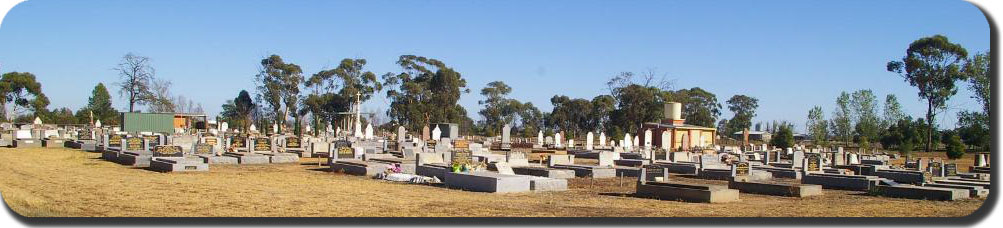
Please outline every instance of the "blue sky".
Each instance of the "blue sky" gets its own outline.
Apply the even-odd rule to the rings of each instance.
[[[35,73],[53,104],[49,108],[69,107],[75,110],[85,104],[93,86],[99,82],[111,85],[119,78],[112,69],[128,51],[152,58],[158,77],[172,80],[174,92],[197,100],[214,116],[223,102],[234,97],[242,88],[252,92],[258,60],[271,53],[302,66],[307,75],[336,66],[342,58],[365,58],[370,62],[366,69],[379,74],[401,70],[394,63],[400,54],[413,54],[440,59],[464,75],[472,91],[460,99],[473,119],[479,119],[477,101],[484,98],[477,93],[489,81],[501,80],[514,88],[511,97],[530,102],[549,112],[549,98],[556,94],[588,99],[607,92],[605,82],[616,72],[653,70],[668,77],[677,88],[700,87],[715,93],[722,104],[734,94],[745,94],[761,99],[756,121],[787,120],[802,126],[810,106],[821,105],[830,117],[836,97],[842,91],[872,89],[882,102],[885,94],[896,94],[909,114],[920,117],[925,111],[925,103],[917,98],[915,89],[884,68],[887,61],[901,59],[910,41],[940,33],[974,53],[989,50],[989,25],[977,7],[962,1],[913,1],[909,0],[857,1],[280,1],[55,1],[29,0],[14,7],[0,25],[0,72],[23,71]],[[978,108],[964,84],[938,122],[952,128],[958,111]],[[384,112],[389,101],[378,96],[363,106],[365,110]],[[113,90],[116,108],[125,109],[127,103]],[[729,118],[732,114],[725,109],[722,117]]]

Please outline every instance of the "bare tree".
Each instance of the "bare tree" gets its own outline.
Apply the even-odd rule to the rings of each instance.
[[[160,113],[173,112],[177,112],[177,105],[172,98],[170,88],[172,84],[170,81],[166,80],[153,79],[153,83],[150,87],[146,100],[148,105],[148,112]]]
[[[127,97],[129,105],[129,112],[135,111],[135,104],[143,105],[150,102],[150,84],[154,79],[155,71],[151,64],[150,58],[129,53],[122,57],[122,61],[114,70],[118,71],[121,80],[118,84],[120,88],[119,91],[120,95]]]

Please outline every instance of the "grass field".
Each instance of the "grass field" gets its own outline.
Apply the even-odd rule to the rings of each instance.
[[[571,179],[568,192],[511,194],[497,194],[468,192],[436,186],[393,183],[326,172],[318,168],[314,159],[303,159],[300,164],[245,166],[212,166],[209,173],[160,173],[128,167],[99,159],[100,154],[68,149],[18,149],[0,148],[0,191],[6,204],[17,213],[28,217],[97,216],[203,217],[207,216],[250,217],[340,217],[491,216],[569,216],[618,217],[629,216],[652,217],[720,216],[733,217],[797,217],[804,216],[901,217],[966,216],[984,204],[981,199],[947,202],[885,198],[865,195],[859,192],[825,190],[824,196],[802,199],[746,194],[741,194],[741,202],[721,204],[704,204],[637,198],[630,195],[634,190],[634,179],[610,179],[593,181],[581,178]],[[971,161],[970,155],[967,162],[959,162],[959,168],[966,170]]]

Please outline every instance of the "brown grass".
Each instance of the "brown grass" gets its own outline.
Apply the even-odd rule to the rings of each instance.
[[[160,173],[123,166],[98,159],[100,154],[67,149],[18,149],[0,148],[0,191],[7,205],[19,214],[27,216],[154,216],[201,217],[205,216],[270,217],[308,216],[331,217],[357,216],[378,217],[443,216],[591,216],[608,217],[631,216],[654,217],[717,216],[785,217],[816,216],[892,216],[899,217],[966,216],[983,204],[983,200],[967,200],[950,202],[881,198],[854,192],[825,190],[825,196],[803,199],[745,194],[741,194],[742,202],[722,204],[704,204],[637,198],[630,195],[634,188],[633,178],[619,179],[595,180],[577,178],[570,181],[570,190],[566,192],[511,194],[497,194],[468,192],[433,186],[392,183],[317,170],[316,159],[303,159],[302,164],[245,166],[212,166],[209,173]],[[689,182],[716,182],[712,181],[676,179]]]

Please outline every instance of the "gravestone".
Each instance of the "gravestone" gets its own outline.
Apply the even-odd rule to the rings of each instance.
[[[340,146],[342,147],[337,147],[337,151],[332,158],[333,160],[350,159],[356,159],[354,150],[350,147],[344,146]]]
[[[946,163],[948,164],[944,164],[944,175],[947,176],[958,176],[957,165],[956,163]]]
[[[732,176],[735,177],[742,177],[749,176],[751,172],[751,167],[749,162],[738,162],[733,165],[732,166]]]
[[[369,140],[374,138],[374,131],[373,127],[371,123],[368,123],[365,129],[364,135],[364,139],[365,139]]]
[[[111,148],[122,148],[122,146],[123,136],[118,134],[112,134],[112,135],[106,137],[106,147]]]
[[[197,155],[202,155],[211,156],[215,155],[215,149],[214,145],[203,143],[199,143],[194,146],[194,153]]]
[[[502,129],[502,133],[501,146],[502,149],[507,149],[511,147],[511,138],[510,140],[511,134],[510,136],[511,127],[509,124],[505,124]]]
[[[944,168],[944,164],[938,161],[931,161],[929,164],[929,169],[931,174],[935,177],[944,177],[945,175]]]
[[[420,138],[424,141],[429,141],[431,138],[430,134],[430,130],[428,126],[426,125],[427,126],[423,126],[422,131],[422,138]]]
[[[77,135],[77,139],[80,140],[94,140],[94,134],[93,130],[87,127],[85,127],[78,131]]]
[[[600,132],[599,139],[599,143],[598,143],[600,147],[606,147],[607,143],[606,142],[606,136],[604,132]]]
[[[406,133],[406,129],[402,126],[399,126],[397,130],[397,135],[396,135],[398,143],[399,142],[405,142]]]
[[[514,175],[515,175],[514,171],[510,165],[508,163],[504,162],[498,162],[494,164],[494,165],[496,169],[499,174]]]
[[[139,137],[129,137],[125,139],[126,142],[125,146],[124,151],[146,151],[147,149],[147,145],[145,141],[145,138]]]
[[[667,130],[662,132],[661,137],[661,148],[667,152],[671,152],[671,135],[670,131]]]
[[[142,137],[146,140],[150,147],[153,147],[158,146],[163,144],[161,135],[146,135]]]
[[[632,146],[641,147],[641,145],[639,141],[639,137],[638,136],[634,136],[632,144],[631,144]]]
[[[438,126],[435,126],[437,127],[433,130],[432,131],[431,140],[439,141],[440,140],[442,131],[440,130]]]
[[[804,159],[803,170],[806,172],[821,172],[822,170],[822,161],[821,154],[817,153],[806,153]]]
[[[986,163],[987,157],[986,159],[986,154],[982,153],[976,154],[974,166],[979,167],[983,167],[987,166],[987,161]]]
[[[285,148],[288,149],[300,149],[302,148],[301,139],[297,137],[286,137],[285,140]]]
[[[254,143],[253,145],[252,152],[272,152],[272,148],[271,141],[269,138],[263,137],[259,137],[255,139],[254,138]]]
[[[184,157],[184,155],[183,148],[180,146],[168,145],[160,145],[153,147],[153,157]]]
[[[586,150],[593,150],[593,134],[592,132],[588,132],[586,136],[585,147]]]
[[[792,166],[797,167],[802,167],[805,153],[804,152],[804,151],[799,150],[794,152],[792,156]]]
[[[237,136],[232,136],[230,140],[230,148],[231,148],[235,151],[239,149],[247,149],[248,147],[247,137]]]
[[[632,146],[631,141],[632,136],[628,133],[625,133],[625,134],[623,141],[622,139],[620,143],[626,152],[627,151],[631,151]]]
[[[543,132],[541,131],[538,132],[537,141],[537,145],[544,145],[544,139]]]
[[[646,150],[650,150],[652,147],[652,132],[650,129],[646,129],[644,132],[644,147]]]
[[[451,152],[451,157],[450,161],[452,166],[456,166],[471,165],[473,162],[472,152],[468,149],[452,149]]]

